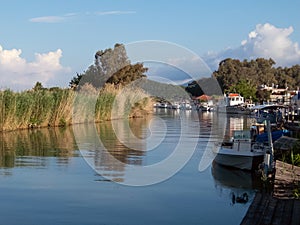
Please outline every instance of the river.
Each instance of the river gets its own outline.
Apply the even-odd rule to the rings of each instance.
[[[253,178],[253,174],[237,170],[231,170],[211,163],[210,155],[205,153],[209,143],[215,140],[219,134],[225,131],[225,138],[229,138],[232,130],[245,128],[251,125],[251,119],[244,117],[230,117],[213,113],[199,113],[192,111],[156,110],[153,118],[143,119],[121,120],[93,125],[75,125],[71,127],[15,131],[1,134],[0,165],[0,224],[41,224],[45,225],[64,224],[110,225],[133,224],[239,224],[244,216],[259,186],[259,180]],[[132,171],[162,164],[167,165],[165,159],[177,154],[177,158],[170,163],[174,171],[165,165],[165,170],[142,173],[137,176]],[[225,130],[219,129],[218,122],[226,120]],[[97,132],[99,140],[95,141],[94,131]],[[178,145],[178,153],[173,153]],[[205,164],[199,167],[201,161]],[[99,148],[99,141],[103,149]],[[202,159],[208,157],[207,161]]]

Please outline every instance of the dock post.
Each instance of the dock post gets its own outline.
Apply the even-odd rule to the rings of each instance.
[[[274,152],[272,140],[272,136],[271,129],[270,121],[268,118],[266,121],[267,125],[268,143],[268,147],[269,151],[267,152],[265,152],[265,160],[264,158],[265,164],[265,175],[268,176],[268,174],[272,173],[274,169]]]

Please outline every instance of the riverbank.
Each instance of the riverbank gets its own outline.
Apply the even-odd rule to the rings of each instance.
[[[79,92],[71,89],[51,88],[49,89],[43,88],[36,90],[31,90],[20,92],[14,92],[10,90],[0,91],[0,132],[12,131],[14,130],[64,126],[81,123],[98,122],[129,117],[141,117],[152,113],[152,101],[150,97],[145,94],[142,90],[137,90],[133,93],[129,93],[123,94],[125,88],[109,84],[99,90],[90,85],[84,85]],[[118,108],[113,111],[112,113],[113,108]],[[73,111],[76,107],[76,112]],[[116,101],[118,104],[116,107]],[[123,107],[121,111],[120,107]]]

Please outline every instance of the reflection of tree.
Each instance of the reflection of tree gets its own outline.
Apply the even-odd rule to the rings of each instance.
[[[56,157],[59,164],[67,164],[70,157],[74,155],[74,149],[76,149],[72,129],[69,127],[65,129],[57,128],[46,129],[30,130],[23,130],[11,132],[1,134],[0,164],[0,169],[1,167],[30,166],[45,166],[47,161],[46,157]]]
[[[94,161],[97,171],[101,172],[101,174],[109,177],[113,180],[121,181],[123,178],[126,165],[142,165],[142,157],[146,149],[145,140],[147,132],[146,131],[147,119],[138,118],[138,119],[123,120],[104,122],[106,123],[99,123],[96,128],[105,149],[97,149],[95,152]],[[135,138],[131,137],[130,132],[132,132]],[[134,149],[133,149],[129,146],[134,146]],[[122,143],[124,140],[126,144]],[[114,126],[111,124],[114,123]]]

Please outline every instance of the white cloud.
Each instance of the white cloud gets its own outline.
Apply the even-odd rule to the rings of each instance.
[[[75,13],[68,13],[63,15],[45,16],[30,18],[29,21],[35,23],[59,23],[64,22],[71,18],[71,17],[82,16],[90,16],[92,15],[97,16],[114,15],[133,14],[137,12],[133,11],[125,11],[115,10],[113,11],[101,11],[97,12]]]
[[[37,17],[29,19],[30,22],[39,23],[57,23],[61,22],[65,20],[65,17],[61,16],[45,16],[41,17]]]
[[[46,16],[30,18],[29,20],[30,22],[39,23],[58,23],[65,22],[68,18],[73,17],[79,15],[76,13],[67,13],[67,14],[60,16]]]
[[[214,52],[207,53],[204,57],[206,62],[214,69],[217,69],[218,63],[222,60],[226,58],[236,58],[241,60],[246,59],[254,59],[260,57],[267,58],[272,58],[276,62],[276,66],[290,66],[299,63],[300,59],[300,50],[297,42],[293,42],[290,38],[290,35],[294,32],[293,27],[283,28],[278,28],[271,24],[268,23],[264,24],[257,24],[255,30],[250,32],[247,39],[242,41],[240,46],[236,48],[229,48],[218,53]]]
[[[23,58],[21,57],[22,51],[19,49],[4,50],[0,44],[0,88],[10,88],[19,90],[28,89],[34,86],[34,84],[38,81],[47,86],[47,83],[52,81],[55,79],[59,80],[62,75],[70,72],[70,68],[64,67],[60,64],[60,59],[62,56],[62,51],[61,49],[51,52],[41,54],[36,52],[34,61],[28,62]]]
[[[133,14],[137,12],[134,11],[99,11],[101,12],[96,12],[96,14],[101,16],[106,15],[116,15],[129,14]]]

